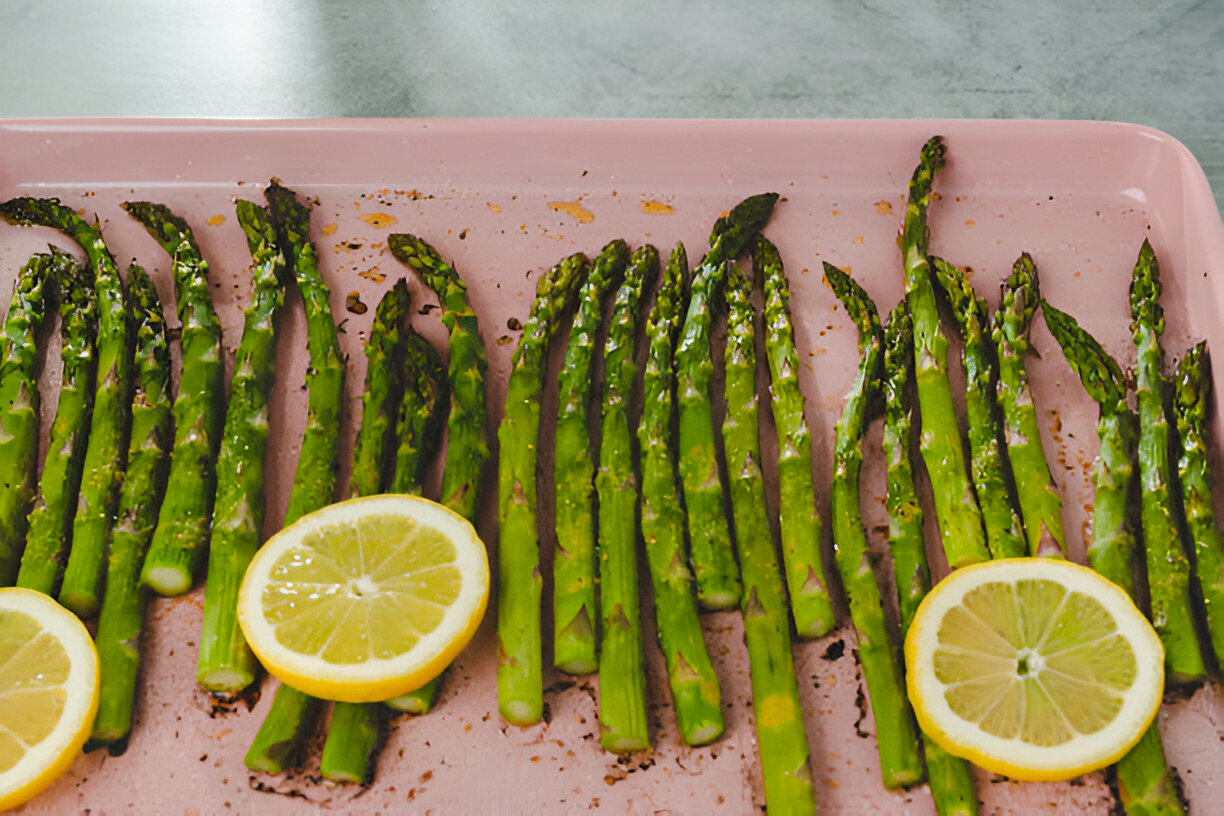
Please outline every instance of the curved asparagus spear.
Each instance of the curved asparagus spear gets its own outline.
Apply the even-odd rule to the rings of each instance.
[[[558,669],[571,674],[590,674],[598,667],[596,627],[599,611],[596,600],[595,532],[596,528],[595,479],[598,447],[592,441],[599,438],[597,412],[592,417],[589,404],[600,397],[601,380],[593,363],[602,353],[607,327],[602,326],[604,307],[624,275],[630,252],[625,241],[617,239],[607,244],[593,262],[572,321],[562,368],[558,375],[558,414],[554,452],[556,545],[553,564],[554,575],[553,614],[554,663]]]
[[[1127,403],[1127,384],[1119,364],[1071,316],[1042,301],[1043,318],[1072,368],[1076,371],[1089,395],[1101,406],[1097,431],[1101,447],[1093,471],[1095,490],[1092,521],[1092,535],[1087,547],[1089,564],[1102,575],[1134,595],[1133,569],[1136,545],[1132,502],[1138,434],[1138,419]],[[1158,722],[1154,722],[1135,746],[1116,764],[1119,795],[1126,814],[1179,814],[1185,811],[1166,762]]]
[[[393,436],[397,440],[394,471],[390,485],[391,491],[397,493],[420,494],[425,471],[437,450],[442,421],[446,412],[446,399],[449,380],[439,354],[426,339],[409,327],[405,336],[402,369],[405,385]]]
[[[148,591],[139,585],[139,575],[163,497],[173,430],[170,357],[162,308],[152,282],[143,269],[133,264],[128,270],[128,288],[132,311],[135,345],[133,371],[135,387],[131,413],[131,428],[125,475],[117,507],[117,518],[110,534],[105,583],[96,636],[100,665],[99,705],[90,740],[108,746],[114,754],[122,750],[131,729],[137,679],[140,666],[140,638]]]
[[[447,451],[442,486],[441,501],[471,521],[475,519],[479,499],[478,490],[485,465],[489,458],[487,407],[485,389],[486,355],[479,331],[478,320],[468,300],[467,287],[454,269],[444,262],[435,250],[415,235],[389,235],[388,245],[395,257],[415,270],[438,296],[442,306],[442,320],[449,332],[449,352],[448,375],[450,402],[447,423]]]
[[[902,643],[917,607],[931,586],[922,533],[922,511],[918,502],[910,456],[913,431],[912,416],[913,406],[912,391],[913,345],[912,325],[905,299],[890,313],[884,337],[884,365],[881,385],[884,403],[883,447],[887,462],[886,506],[889,518],[889,547],[892,557],[900,616],[900,639]],[[938,813],[971,815],[978,813],[978,801],[969,763],[946,752],[925,734],[921,734],[929,787]]]
[[[307,403],[306,425],[284,524],[288,524],[332,502],[336,494],[340,424],[343,401],[345,368],[331,311],[328,288],[319,270],[317,252],[309,237],[309,207],[298,202],[294,192],[274,182],[264,191],[281,250],[285,255],[302,295],[306,313],[309,366],[306,375]],[[244,759],[251,769],[279,773],[298,752],[306,730],[318,713],[319,701],[287,685],[280,684],[268,713]]]
[[[714,372],[711,345],[712,303],[724,285],[725,270],[722,264],[702,264],[694,272],[688,310],[675,351],[675,359],[678,378],[678,407],[679,471],[690,538],[690,554],[699,602],[706,609],[725,609],[733,607],[740,598],[741,585],[737,573],[723,499],[711,409],[710,385]]]
[[[802,716],[792,650],[785,589],[765,510],[763,480],[760,468],[753,313],[749,300],[751,281],[738,268],[727,262],[724,272],[727,276],[728,336],[725,353],[727,410],[722,430],[728,466],[735,544],[743,580],[741,604],[752,685],[756,729],[767,808],[774,813],[814,813],[815,803],[809,760],[810,751]]]
[[[641,477],[640,526],[653,587],[657,636],[666,662],[670,688],[681,734],[687,745],[706,745],[724,733],[720,687],[703,637],[685,543],[685,520],[677,486],[676,449],[674,431],[676,378],[672,354],[684,309],[689,268],[684,244],[677,244],[667,263],[646,328],[649,348],[643,376],[642,418],[637,430]]]
[[[539,537],[536,506],[536,466],[539,437],[539,404],[549,347],[562,313],[572,307],[587,269],[587,261],[580,253],[567,257],[539,279],[535,298],[513,357],[504,414],[498,430],[499,452],[498,691],[500,712],[509,723],[526,726],[538,722],[543,714],[541,616],[542,581],[539,569]]]
[[[1195,569],[1205,606],[1208,640],[1218,663],[1224,662],[1224,545],[1214,511],[1213,496],[1213,480],[1209,463],[1207,423],[1211,384],[1205,340],[1187,351],[1178,364],[1173,385],[1173,401],[1179,452],[1177,462],[1187,543],[1194,554]]]
[[[945,295],[960,329],[963,342],[962,360],[965,375],[967,428],[970,451],[970,471],[985,526],[986,542],[992,558],[1019,557],[1028,553],[1023,527],[1009,482],[1007,454],[1005,450],[996,392],[999,377],[986,301],[976,296],[966,273],[942,259],[931,256],[930,262],[935,278]]]
[[[365,347],[367,365],[361,419],[355,442],[349,493],[352,498],[380,494],[391,480],[395,449],[393,442],[404,389],[403,369],[409,296],[406,279],[401,279],[380,299]],[[337,702],[333,709],[320,762],[320,775],[333,781],[367,783],[370,777],[381,736],[382,706],[375,703],[349,703]]]
[[[94,406],[72,534],[72,543],[60,597],[61,602],[82,616],[92,615],[97,610],[98,590],[115,503],[122,480],[131,407],[131,337],[129,309],[119,272],[97,226],[86,221],[75,210],[54,199],[15,198],[0,206],[0,216],[11,223],[54,227],[74,239],[84,251],[92,272],[99,319],[96,342],[98,362]]]
[[[860,368],[835,429],[835,447],[831,497],[831,512],[835,557],[857,635],[859,657],[875,721],[883,781],[889,789],[920,783],[924,774],[916,727],[908,706],[897,646],[889,636],[879,588],[871,565],[859,502],[859,474],[863,457],[862,442],[870,402],[875,401],[882,361],[883,332],[876,308],[867,293],[845,272],[825,262],[825,277],[859,331]]]
[[[725,275],[723,261],[734,259],[751,247],[757,233],[768,221],[779,196],[768,193],[748,197],[715,223],[710,239],[710,248],[693,274],[688,307],[675,351],[678,384],[679,472],[690,537],[690,553],[699,601],[705,609],[731,609],[739,602],[741,586],[737,571],[724,502],[710,392],[714,371],[711,332],[714,306],[721,296]]]
[[[602,392],[599,464],[595,479],[598,501],[598,533],[601,641],[599,664],[599,712],[601,743],[605,749],[621,754],[650,748],[646,713],[644,652],[640,615],[637,548],[639,483],[633,444],[637,428],[629,410],[638,378],[635,349],[639,304],[659,272],[659,254],[654,247],[646,244],[633,253],[622,284],[616,293],[605,352],[606,369]]]
[[[905,292],[913,323],[915,354],[915,379],[921,418],[920,451],[930,478],[942,545],[950,566],[954,568],[989,559],[981,514],[965,469],[965,459],[947,371],[947,340],[941,329],[928,258],[929,233],[927,217],[934,175],[944,166],[945,149],[940,136],[934,136],[924,146],[909,185],[909,195],[900,242],[905,270]]]
[[[1136,390],[1140,428],[1138,453],[1141,493],[1141,523],[1146,554],[1152,622],[1164,645],[1167,679],[1173,683],[1192,682],[1204,677],[1205,669],[1196,634],[1190,584],[1190,565],[1177,533],[1177,518],[1170,490],[1170,431],[1165,402],[1167,389],[1159,337],[1164,328],[1164,317],[1160,302],[1159,262],[1146,239],[1140,250],[1132,275],[1130,298],[1133,338],[1137,347]]]
[[[398,442],[390,491],[397,493],[421,494],[424,473],[436,450],[446,399],[447,375],[437,351],[420,335],[409,328],[405,340],[403,371],[406,383],[395,432]],[[387,705],[396,710],[419,715],[432,710],[444,675],[440,675],[420,688],[387,701]],[[471,466],[456,459],[452,462],[452,450],[448,445],[447,466],[461,469]],[[469,440],[476,437],[470,428],[459,439],[471,449]],[[475,485],[479,474],[474,470],[463,484]],[[463,489],[463,496],[474,495],[474,489]],[[475,422],[475,411],[465,415]],[[464,503],[474,512],[475,504]],[[460,493],[451,493],[454,499]]]
[[[91,420],[97,363],[95,337],[98,316],[91,272],[80,266],[71,256],[52,247],[52,268],[59,292],[63,371],[56,412],[51,427],[38,490],[28,518],[26,543],[16,581],[17,585],[50,594],[56,591],[68,550]]]
[[[50,295],[54,290],[54,282],[49,279],[51,257],[44,253],[32,255],[19,271],[0,341],[0,484],[7,486],[0,494],[0,586],[10,586],[15,579],[25,541],[27,517],[31,508],[37,483],[39,428],[38,347],[47,306],[55,307]]]
[[[99,312],[97,335],[98,372],[89,440],[84,462],[79,498],[73,525],[72,543],[59,595],[60,602],[83,618],[91,616],[98,610],[100,584],[106,556],[106,543],[114,518],[114,511],[124,473],[132,406],[131,397],[132,340],[130,309],[123,282],[96,228],[78,229],[71,233],[84,245],[95,275],[94,286]],[[73,212],[67,226],[82,220]]]
[[[1044,451],[1025,366],[1025,358],[1030,349],[1028,335],[1034,313],[1039,303],[1036,267],[1029,253],[1022,253],[1013,266],[1012,272],[1001,285],[1001,301],[993,322],[992,335],[997,351],[999,367],[997,394],[1004,425],[1007,451],[1011,467],[1029,555],[1066,558],[1066,544],[1061,515],[1061,497],[1052,479]]]
[[[393,455],[398,449],[395,433],[405,386],[403,375],[403,347],[407,332],[406,321],[410,303],[407,281],[401,277],[379,301],[366,344],[367,370],[363,395],[361,421],[354,445],[353,462],[348,491],[351,498],[374,495],[382,492],[388,487],[395,462]]]
[[[310,363],[306,376],[307,400],[307,415],[303,441],[284,523],[288,525],[302,516],[332,502],[336,496],[337,462],[345,377],[345,367],[331,310],[329,289],[319,270],[317,249],[309,238],[310,207],[299,202],[293,191],[273,182],[265,193],[279,242],[297,281],[305,305]]]
[[[758,235],[754,255],[754,267],[763,281],[765,300],[764,309],[765,349],[771,377],[771,405],[777,429],[779,452],[778,465],[781,549],[796,633],[803,638],[820,637],[835,626],[835,616],[827,589],[820,549],[821,522],[816,506],[812,475],[811,435],[804,417],[805,404],[798,377],[799,361],[795,349],[789,309],[789,289],[778,251],[766,238]]]
[[[208,264],[201,256],[189,226],[163,205],[146,202],[128,202],[123,205],[171,255],[181,326],[181,362],[178,394],[174,402],[175,437],[166,496],[142,572],[142,582],[163,596],[186,593],[191,587],[209,541],[212,506],[215,495],[215,461],[223,423],[224,375],[220,326],[212,307],[207,275]]]
[[[236,202],[237,217],[246,237],[252,260],[253,293],[244,317],[244,329],[235,359],[229,399],[217,462],[217,487],[212,518],[202,629],[196,679],[205,691],[238,692],[254,682],[259,667],[242,634],[235,613],[239,588],[247,566],[260,546],[265,512],[264,489],[264,463],[268,432],[268,401],[275,378],[275,332],[284,300],[285,258],[279,247],[274,228],[265,209],[246,200]]]
[[[898,594],[900,618],[903,632],[931,585],[922,532],[923,513],[916,491],[910,453],[913,433],[912,420],[913,407],[912,403],[913,343],[912,324],[906,303],[903,299],[890,313],[884,337],[883,372],[881,386],[884,407],[883,448],[887,464],[886,507],[889,519],[889,545]]]

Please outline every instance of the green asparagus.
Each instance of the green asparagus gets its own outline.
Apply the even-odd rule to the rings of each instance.
[[[1092,472],[1095,489],[1091,534],[1086,550],[1092,568],[1133,595],[1135,583],[1132,572],[1136,546],[1132,501],[1138,436],[1138,419],[1127,403],[1127,385],[1121,368],[1096,340],[1079,326],[1074,318],[1043,301],[1041,309],[1045,321],[1071,367],[1078,373],[1088,394],[1099,404],[1100,412],[1097,432],[1101,447]],[[1154,721],[1139,742],[1117,763],[1116,772],[1121,803],[1126,814],[1179,814],[1185,812],[1176,785],[1167,766],[1158,723]]]
[[[694,591],[694,581],[687,557],[685,518],[677,487],[676,448],[674,432],[676,375],[672,355],[684,310],[689,268],[684,244],[678,244],[668,260],[646,328],[649,350],[643,374],[642,417],[637,431],[641,480],[639,512],[640,526],[653,588],[657,636],[665,660],[676,715],[682,737],[687,745],[704,745],[718,738],[724,732],[720,688],[702,633]]]
[[[554,627],[554,665],[569,674],[590,674],[598,668],[596,624],[600,612],[596,602],[595,536],[596,532],[595,481],[598,449],[591,440],[599,438],[599,422],[589,411],[591,400],[599,398],[601,383],[592,362],[601,355],[607,327],[602,327],[604,306],[624,275],[630,252],[625,241],[617,239],[606,245],[594,261],[582,291],[569,334],[563,365],[558,376],[558,414],[554,451],[555,532],[553,613]]]
[[[398,440],[391,490],[397,493],[421,494],[425,471],[434,454],[446,405],[447,375],[437,352],[423,337],[409,328],[405,341],[405,362],[403,366],[406,382],[395,433]],[[386,701],[392,709],[418,715],[426,713],[433,708],[444,675],[440,675],[417,689]],[[454,506],[469,507],[474,512],[475,506],[460,498],[474,495],[474,490],[462,486],[479,482],[478,467],[457,484],[456,491],[451,493]],[[473,463],[452,459],[452,449],[448,444],[447,465],[458,469],[471,468]],[[472,450],[472,440],[485,438],[466,429],[458,439]],[[464,416],[472,421],[484,421],[484,414],[466,410]],[[483,392],[483,379],[478,391]],[[467,373],[462,379],[471,379]],[[454,451],[456,458],[461,451]]]
[[[235,358],[229,399],[217,462],[217,488],[213,511],[197,679],[203,689],[215,692],[238,692],[254,682],[259,667],[242,634],[235,613],[239,588],[247,566],[260,546],[264,519],[264,463],[268,432],[268,401],[275,378],[276,329],[284,300],[286,260],[277,243],[275,230],[265,209],[247,200],[236,202],[238,220],[246,236],[252,259],[253,293],[245,314],[243,334]]]
[[[406,280],[400,278],[379,301],[366,344],[367,365],[361,419],[355,443],[349,493],[352,498],[379,494],[389,485],[395,463],[393,442],[404,389],[403,368],[409,296]],[[320,775],[334,781],[368,783],[381,737],[382,706],[375,703],[339,703],[334,706],[320,763]]]
[[[59,600],[69,608],[85,617],[97,611],[98,587],[105,557],[105,548],[122,479],[131,411],[131,337],[129,309],[120,274],[97,226],[88,222],[73,209],[54,199],[15,198],[0,206],[0,217],[14,224],[52,226],[72,238],[83,250],[92,273],[99,318],[96,341],[97,359],[96,393],[71,539],[72,543]]]
[[[875,719],[883,783],[889,790],[921,782],[924,773],[916,727],[908,707],[898,646],[889,635],[879,588],[872,568],[859,503],[859,475],[863,456],[862,443],[870,405],[876,400],[883,353],[883,332],[875,305],[865,291],[845,272],[825,261],[825,277],[859,331],[860,366],[856,380],[847,394],[842,414],[835,428],[835,446],[831,496],[831,512],[835,559],[846,595],[857,638],[859,659]]]
[[[402,485],[394,488],[397,492],[415,491],[420,474],[411,471],[408,460],[424,463],[431,459],[430,447],[439,436],[431,425],[440,416],[442,385],[448,385],[447,442],[440,501],[475,524],[482,476],[490,455],[488,439],[488,412],[485,389],[487,360],[476,316],[470,304],[465,283],[451,266],[444,262],[435,249],[413,235],[392,234],[387,243],[396,258],[413,268],[437,295],[443,310],[442,320],[449,333],[449,367],[443,371],[436,351],[418,335],[409,336],[409,358],[418,360],[408,365],[408,372],[416,372],[416,393],[421,396],[420,402],[406,397],[399,427],[400,450],[395,479]],[[393,708],[415,714],[425,713],[432,708],[442,677],[417,690],[387,702]]]
[[[1178,536],[1175,510],[1171,493],[1170,430],[1166,406],[1168,385],[1165,378],[1159,337],[1164,328],[1164,316],[1159,300],[1161,290],[1158,262],[1150,243],[1145,239],[1138,256],[1129,287],[1133,338],[1137,347],[1136,390],[1140,428],[1138,454],[1141,494],[1141,521],[1148,573],[1151,620],[1165,647],[1166,678],[1169,683],[1196,682],[1206,674],[1195,628],[1190,564]]]
[[[931,257],[930,262],[935,278],[949,303],[963,339],[962,359],[966,383],[966,408],[971,476],[985,525],[986,542],[992,558],[1017,557],[1026,555],[1028,551],[1022,522],[1010,488],[1007,455],[1004,444],[996,392],[999,375],[986,301],[976,296],[965,272],[940,258]]]
[[[426,339],[409,327],[405,336],[404,361],[402,367],[405,385],[394,431],[395,445],[395,463],[390,484],[391,491],[397,493],[420,494],[427,467],[436,453],[442,422],[447,413],[448,376],[438,353]],[[447,458],[449,465],[451,458],[449,444]]]
[[[132,403],[130,440],[126,458],[126,469],[117,508],[117,520],[110,533],[104,592],[98,622],[96,641],[100,664],[99,705],[90,741],[109,747],[113,753],[121,751],[131,730],[134,703],[141,658],[139,645],[148,591],[139,585],[139,575],[164,494],[173,430],[170,357],[163,311],[152,281],[141,267],[129,266],[128,287],[133,319],[135,392]]]
[[[395,257],[415,270],[437,295],[442,305],[442,320],[449,333],[449,352],[448,375],[450,402],[447,423],[447,453],[440,501],[470,521],[475,520],[479,499],[478,491],[485,465],[490,456],[485,381],[487,362],[476,316],[469,302],[466,285],[452,267],[445,263],[433,248],[416,236],[392,234],[388,239],[388,245]]]
[[[964,453],[947,370],[947,339],[942,333],[928,256],[929,233],[927,218],[934,176],[944,165],[945,147],[940,136],[934,136],[924,146],[909,185],[909,197],[900,240],[905,272],[905,292],[913,324],[915,352],[915,380],[921,419],[920,449],[931,483],[941,541],[949,565],[954,568],[989,559],[981,514],[966,472]]]
[[[728,261],[721,274],[727,278],[728,336],[725,352],[727,413],[721,430],[726,452],[735,542],[743,583],[741,606],[749,662],[757,738],[767,807],[773,813],[813,813],[815,809],[809,746],[803,720],[793,657],[785,585],[772,540],[764,500],[764,487],[760,464],[756,378],[754,315],[749,299],[751,284],[749,277]]]
[[[215,463],[224,417],[224,368],[220,326],[213,309],[207,274],[209,265],[201,256],[189,226],[163,205],[146,202],[128,202],[123,205],[170,254],[178,301],[177,313],[181,324],[181,363],[178,393],[174,403],[175,430],[166,500],[162,503],[158,522],[142,572],[142,583],[162,595],[179,595],[190,590],[209,543],[212,506],[215,496]]]
[[[1036,266],[1028,253],[1022,253],[1001,286],[1001,302],[993,320],[992,337],[997,351],[999,370],[997,397],[1003,420],[1007,452],[1013,476],[1018,504],[1027,542],[1027,555],[1065,558],[1067,553],[1061,514],[1061,497],[1049,471],[1027,375],[1025,359],[1030,350],[1028,336],[1033,316],[1039,302]]]
[[[15,579],[25,541],[26,525],[37,483],[39,428],[38,349],[47,307],[53,307],[54,282],[49,280],[51,257],[44,253],[32,255],[19,271],[0,341],[0,485],[3,489],[0,493],[0,586],[10,586]]]
[[[605,350],[606,370],[602,390],[599,460],[595,483],[598,499],[598,534],[601,640],[599,662],[599,712],[601,743],[606,750],[620,754],[650,748],[646,711],[644,652],[638,588],[638,477],[634,447],[637,424],[630,411],[638,381],[635,344],[637,336],[639,304],[659,273],[659,254],[653,246],[644,245],[633,253],[621,287],[617,290]]]
[[[348,492],[351,498],[380,494],[389,487],[394,466],[396,427],[405,388],[402,369],[404,340],[407,333],[406,322],[410,304],[407,280],[400,278],[379,301],[366,344],[367,367],[360,426],[356,437]]]
[[[886,507],[889,519],[889,544],[898,596],[901,643],[904,639],[919,604],[932,585],[926,557],[922,529],[922,510],[918,502],[911,461],[913,399],[911,390],[913,362],[913,337],[907,302],[903,299],[889,316],[884,339],[884,365],[881,385],[884,407],[883,447],[887,463]],[[930,790],[938,813],[944,816],[959,814],[970,816],[978,812],[978,801],[969,763],[948,753],[924,734],[920,734]]]
[[[710,388],[714,373],[711,333],[713,310],[720,298],[725,276],[723,262],[737,257],[752,246],[758,232],[768,222],[778,197],[776,193],[757,194],[737,204],[727,216],[718,219],[712,231],[709,250],[693,274],[688,307],[675,351],[678,384],[679,472],[690,538],[690,553],[699,601],[705,609],[731,609],[741,600],[741,584],[735,561],[724,502]]]
[[[799,361],[795,350],[789,305],[789,289],[778,251],[766,238],[758,235],[754,256],[754,265],[763,282],[765,298],[764,311],[765,347],[771,378],[771,405],[778,435],[778,466],[781,550],[796,633],[803,638],[814,638],[828,633],[835,624],[835,617],[827,587],[820,551],[821,523],[815,501],[812,472],[811,435],[804,416],[805,404],[798,377]]]
[[[98,315],[91,271],[82,267],[70,256],[52,247],[51,264],[59,293],[63,370],[56,412],[51,427],[38,490],[28,518],[26,543],[16,581],[16,585],[49,594],[55,594],[70,544],[75,506],[80,484],[92,413],[97,362],[95,340]]]
[[[317,252],[309,237],[309,207],[298,202],[294,192],[274,182],[265,192],[279,244],[301,291],[306,313],[309,366],[306,375],[307,403],[306,425],[285,520],[287,525],[335,500],[339,449],[340,419],[344,397],[344,364],[331,311],[328,288],[319,270]],[[320,701],[282,683],[245,759],[248,768],[274,773],[282,771],[298,752],[307,729],[317,715]]]
[[[499,460],[498,691],[500,713],[511,724],[526,726],[538,722],[543,714],[541,610],[542,586],[536,504],[536,472],[540,417],[539,398],[542,390],[549,347],[563,313],[571,308],[587,271],[587,260],[579,253],[566,258],[541,277],[521,339],[513,355],[503,418],[498,430],[500,450]]]
[[[98,369],[93,412],[69,554],[59,595],[61,604],[83,617],[93,616],[98,610],[100,585],[106,557],[106,544],[114,519],[115,505],[124,476],[132,407],[131,396],[132,339],[130,309],[123,282],[95,227],[77,226],[83,219],[68,208],[61,208],[60,223],[82,243],[95,274],[94,285],[99,313],[97,332]]]
[[[1218,665],[1224,661],[1224,545],[1214,511],[1213,494],[1214,484],[1209,463],[1207,424],[1211,382],[1205,340],[1186,351],[1177,367],[1173,387],[1173,401],[1178,451],[1177,466],[1183,517],[1185,522],[1185,542],[1194,555],[1194,564],[1203,599],[1208,640]]]

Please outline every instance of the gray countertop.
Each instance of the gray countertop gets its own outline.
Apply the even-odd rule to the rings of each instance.
[[[635,0],[594,5],[547,0],[521,4],[466,0],[416,2],[313,0],[160,3],[150,0],[82,4],[65,0],[21,0],[7,3],[5,25],[0,28],[0,118],[79,116],[308,117],[1027,118],[1115,120],[1154,126],[1183,142],[1202,164],[1218,203],[1224,209],[1224,1],[1206,0],[1014,3],[1009,0],[820,1],[784,0],[770,4]]]

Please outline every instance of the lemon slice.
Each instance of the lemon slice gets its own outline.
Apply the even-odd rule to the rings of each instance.
[[[1157,714],[1164,690],[1163,648],[1153,628],[1123,590],[1091,570],[1069,562],[1042,558],[1015,558],[961,568],[937,584],[918,608],[905,641],[908,693],[921,728],[943,748],[986,769],[1019,780],[1066,780],[1115,762],[1137,742]]]
[[[438,675],[471,640],[486,609],[489,587],[489,570],[485,548],[471,524],[444,506],[415,496],[380,495],[337,503],[303,517],[268,540],[255,556],[244,575],[238,599],[238,620],[249,645],[268,671],[282,681],[315,697],[348,702],[381,701],[417,689]]]
[[[22,588],[0,588],[0,809],[16,808],[46,788],[70,767],[90,734],[99,699],[99,662],[93,640],[79,619],[45,594]]]

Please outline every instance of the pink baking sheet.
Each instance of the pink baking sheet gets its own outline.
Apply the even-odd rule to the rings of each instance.
[[[766,233],[778,244],[792,284],[794,320],[814,445],[819,502],[827,515],[833,425],[857,363],[854,331],[818,272],[824,259],[851,271],[886,312],[903,294],[896,237],[920,144],[937,132],[947,139],[949,161],[931,211],[932,251],[973,270],[978,293],[997,303],[997,283],[1022,250],[1035,256],[1045,297],[1078,317],[1124,365],[1134,364],[1126,304],[1129,273],[1143,238],[1152,240],[1163,269],[1167,364],[1201,337],[1223,349],[1224,226],[1194,157],[1168,135],[1128,124],[1024,121],[751,121],[381,120],[272,121],[58,120],[0,122],[0,195],[57,196],[99,222],[120,265],[136,259],[153,273],[165,302],[172,303],[168,257],[118,205],[128,199],[161,200],[190,222],[208,259],[228,350],[236,347],[250,287],[247,247],[234,215],[235,198],[259,199],[272,176],[316,202],[312,225],[350,366],[348,435],[350,439],[365,365],[361,347],[379,297],[406,271],[385,249],[389,232],[413,232],[434,244],[467,281],[490,358],[489,396],[493,422],[500,417],[509,360],[539,274],[569,252],[595,253],[613,236],[667,250],[681,239],[698,258],[714,218],[749,194],[772,190],[783,195]],[[336,785],[317,778],[318,737],[299,771],[276,777],[252,774],[241,759],[271,700],[272,680],[255,702],[221,706],[193,684],[203,597],[199,589],[181,598],[151,604],[135,731],[124,755],[84,754],[65,777],[24,809],[30,813],[288,813],[333,810],[360,813],[751,813],[763,804],[742,628],[734,612],[705,616],[707,638],[724,690],[728,735],[709,747],[685,748],[678,736],[650,619],[646,623],[653,752],[619,759],[598,747],[595,679],[546,673],[548,722],[522,729],[499,720],[495,688],[494,603],[475,639],[446,676],[440,703],[431,715],[394,720],[371,787]],[[852,631],[845,625],[831,636],[794,646],[819,802],[824,812],[934,812],[926,787],[888,793],[879,782],[872,717],[864,711]],[[1046,451],[1060,489],[1072,557],[1083,560],[1096,410],[1038,319],[1030,368]],[[1213,683],[1166,705],[1160,718],[1169,756],[1197,813],[1216,807],[1213,783],[1224,771],[1224,696]],[[268,532],[284,513],[304,415],[304,326],[298,297],[290,296],[272,409]],[[1069,784],[1020,784],[977,773],[984,813],[1111,812],[1114,800],[1101,772]],[[27,254],[63,237],[50,230],[0,226],[0,289],[6,292]],[[872,546],[885,553],[878,426],[871,429],[862,492]],[[415,326],[444,351],[445,337],[431,294],[409,274]],[[487,492],[480,529],[497,561],[493,495]],[[352,293],[370,308],[362,315],[345,309]],[[1215,410],[1212,427],[1219,459],[1222,415]],[[1221,380],[1224,352],[1213,360],[1215,382]],[[53,369],[45,377],[48,397],[56,388]]]

